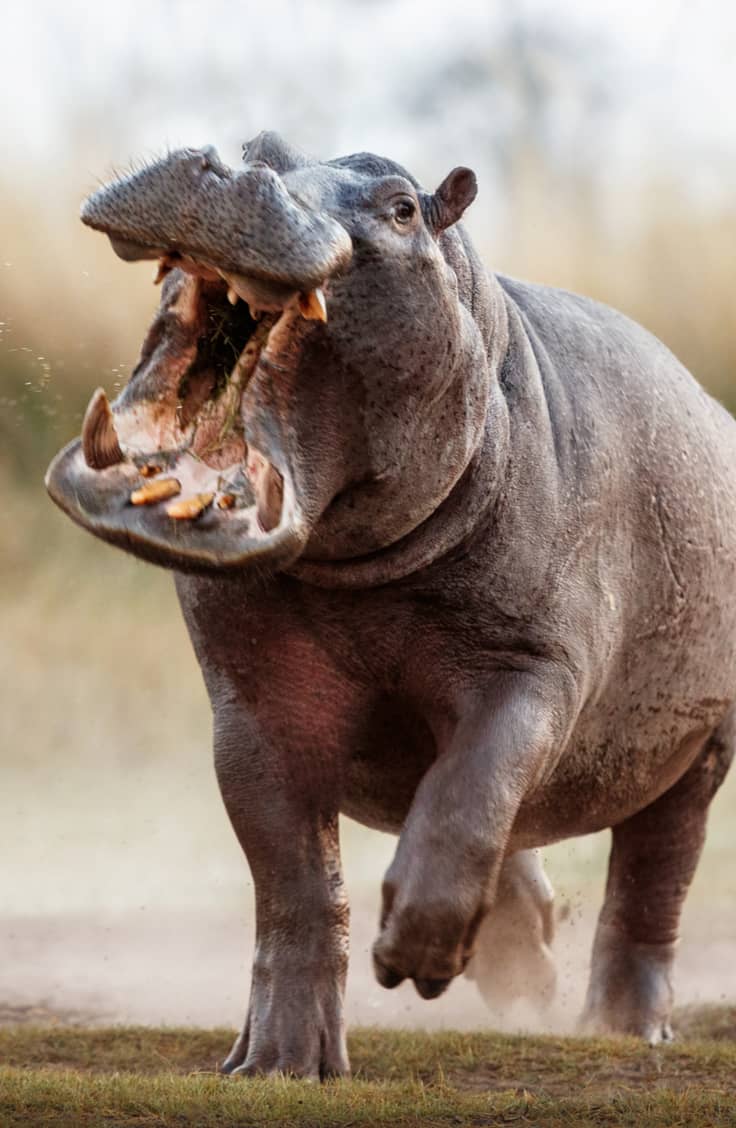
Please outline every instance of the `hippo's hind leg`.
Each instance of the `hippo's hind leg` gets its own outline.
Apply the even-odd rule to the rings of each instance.
[[[523,850],[510,855],[504,860],[493,904],[480,926],[476,939],[475,952],[465,972],[466,976],[475,981],[486,1003],[495,1010],[510,1005],[517,999],[525,998],[543,1010],[554,998],[556,986],[556,970],[550,947],[554,933],[554,893],[537,850]]]
[[[736,713],[732,708],[705,744],[694,763],[678,782],[656,801],[614,829],[605,900],[595,936],[590,979],[582,1022],[586,1028],[606,1032],[633,1033],[646,1038],[652,1044],[671,1038],[670,1017],[673,999],[672,973],[681,909],[702,849],[709,806],[731,763],[736,742]]]

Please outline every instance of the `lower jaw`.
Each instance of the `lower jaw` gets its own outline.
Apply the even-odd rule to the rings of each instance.
[[[250,419],[257,442],[245,443],[242,403],[246,387],[253,377],[262,352],[273,382],[282,374],[291,377],[306,335],[327,318],[325,298],[321,288],[308,293],[290,292],[247,278],[225,276],[215,267],[177,257],[177,262],[160,261],[156,282],[175,269],[179,280],[169,303],[162,302],[162,312],[173,316],[184,336],[183,352],[175,353],[180,363],[162,370],[160,385],[155,364],[144,382],[150,400],[138,399],[131,383],[112,412],[103,393],[96,393],[84,422],[82,439],[63,450],[48,469],[47,488],[58,505],[87,530],[150,561],[186,569],[240,567],[261,562],[277,568],[297,558],[310,537],[307,521],[299,506],[277,404],[284,396],[275,387],[257,425]],[[225,286],[231,305],[247,301],[252,329],[220,397],[200,376],[217,370],[200,366],[200,340],[211,340],[208,314],[216,307],[225,308]],[[191,375],[200,385],[189,402],[195,412],[191,425],[177,407],[184,383]],[[226,329],[242,331],[243,318],[227,322]]]
[[[263,317],[242,352],[219,399],[206,403],[186,430],[179,429],[173,410],[168,416],[160,404],[128,402],[112,411],[100,390],[94,395],[84,421],[82,437],[59,454],[49,469],[46,483],[53,500],[77,522],[97,536],[153,562],[187,570],[235,567],[268,562],[275,568],[299,555],[309,535],[298,505],[276,419],[269,456],[244,441],[240,404],[245,387],[252,377],[273,326],[296,311]]]
[[[256,504],[222,509],[211,499],[189,518],[172,516],[167,510],[179,496],[155,504],[133,505],[130,495],[157,479],[142,479],[137,466],[131,462],[101,471],[90,470],[84,459],[80,441],[76,440],[61,452],[52,463],[47,474],[47,487],[52,498],[72,519],[94,535],[151,562],[184,571],[204,571],[260,565],[271,570],[287,566],[300,555],[309,534],[297,506],[290,477],[284,477],[282,502],[278,523],[268,531],[263,527]],[[183,475],[184,465],[176,469]],[[196,494],[180,500],[189,501]]]

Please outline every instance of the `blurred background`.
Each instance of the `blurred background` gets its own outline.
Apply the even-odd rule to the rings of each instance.
[[[421,0],[207,0],[130,0],[120,5],[5,0],[0,51],[0,508],[0,1007],[34,1016],[51,1011],[119,1019],[239,1023],[245,1006],[252,927],[251,881],[220,804],[211,764],[209,708],[167,574],[122,556],[75,529],[47,500],[41,483],[45,466],[58,447],[77,434],[90,392],[101,383],[112,397],[127,379],[156,299],[148,266],[122,264],[77,218],[80,199],[115,170],[179,145],[215,144],[230,164],[239,161],[241,142],[270,127],[318,156],[368,149],[398,159],[432,189],[456,163],[476,169],[481,191],[466,220],[490,268],[581,291],[616,305],[658,334],[724,404],[736,409],[736,9],[726,1],[572,0],[457,0],[435,12]],[[348,1012],[354,1020],[429,1025],[535,1022],[522,1011],[489,1017],[468,984],[458,984],[438,1003],[422,1003],[407,985],[389,995],[373,983],[369,964],[381,875],[392,854],[393,840],[345,823],[346,873],[354,905],[354,941]],[[730,779],[714,805],[708,844],[686,912],[679,975],[679,1001],[736,999],[736,778]],[[560,1002],[546,1021],[559,1028],[570,1024],[583,992],[594,917],[603,895],[607,834],[549,849],[545,857],[563,909],[556,954],[563,972]]]

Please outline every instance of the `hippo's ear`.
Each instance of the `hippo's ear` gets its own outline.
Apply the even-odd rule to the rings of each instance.
[[[477,181],[474,171],[465,167],[457,167],[450,172],[430,198],[429,217],[429,224],[438,232],[447,228],[459,220],[468,206],[473,202],[477,193]]]

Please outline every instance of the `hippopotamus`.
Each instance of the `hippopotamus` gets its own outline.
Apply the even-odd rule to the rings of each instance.
[[[51,498],[83,528],[132,554],[170,569],[212,705],[216,772],[225,806],[255,880],[256,943],[247,1017],[223,1070],[322,1077],[348,1073],[343,1007],[349,916],[337,838],[340,813],[399,838],[382,886],[379,930],[372,954],[377,979],[388,989],[411,979],[422,997],[434,998],[466,969],[483,983],[519,949],[542,991],[550,988],[551,891],[534,851],[548,844],[611,827],[612,845],[605,899],[595,935],[583,1020],[587,1029],[638,1034],[653,1043],[670,1037],[673,962],[682,905],[703,844],[708,807],[733,758],[736,686],[736,424],[660,342],[623,314],[576,294],[486,271],[459,220],[478,192],[473,171],[455,167],[432,193],[396,162],[365,152],[323,162],[310,158],[271,132],[246,145],[242,168],[227,167],[212,148],[178,150],[99,189],[82,206],[82,221],[108,235],[119,257],[156,262],[162,299],[129,382],[112,406],[99,388],[84,419],[81,437],[57,454],[46,476]]]

